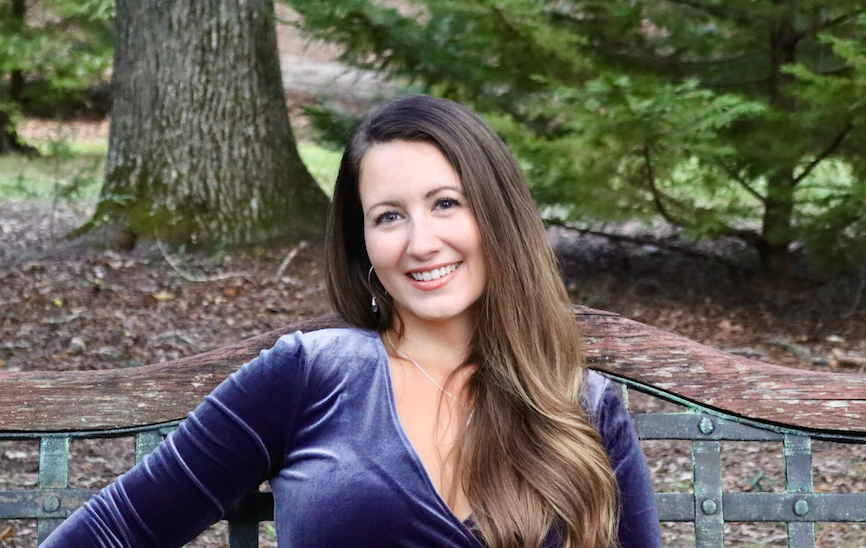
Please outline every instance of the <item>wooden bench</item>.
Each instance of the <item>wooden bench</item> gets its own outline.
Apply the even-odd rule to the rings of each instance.
[[[682,406],[684,412],[632,414],[643,440],[691,440],[694,478],[692,493],[656,493],[661,521],[693,522],[697,547],[723,547],[724,522],[785,521],[790,548],[815,547],[815,522],[866,522],[866,493],[813,493],[811,440],[829,440],[847,443],[866,443],[866,377],[843,373],[823,373],[795,370],[726,354],[663,331],[606,312],[580,307],[575,312],[582,323],[588,364],[620,382],[627,397],[630,388]],[[153,449],[220,381],[284,333],[340,325],[338,317],[328,316],[297,324],[200,355],[166,363],[122,370],[0,373],[0,440],[39,439],[39,488],[0,491],[0,519],[37,518],[39,543],[65,518],[92,496],[95,490],[68,487],[69,441],[79,438],[135,436],[136,462]],[[784,446],[785,492],[723,492],[721,440],[781,442]],[[230,548],[248,548],[258,546],[258,522],[273,519],[273,500],[268,492],[252,492],[228,514]]]

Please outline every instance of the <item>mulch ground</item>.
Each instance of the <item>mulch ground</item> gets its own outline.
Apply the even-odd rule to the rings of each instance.
[[[125,253],[51,254],[59,235],[81,223],[88,213],[87,205],[63,204],[54,212],[45,204],[25,202],[0,203],[0,371],[76,370],[132,367],[196,354],[326,312],[329,308],[323,282],[322,249],[317,243],[288,249],[253,249],[216,257],[203,257],[154,246]],[[755,259],[733,241],[689,246],[689,253],[595,236],[584,236],[559,228],[549,231],[575,302],[609,310],[717,348],[792,367],[827,370],[845,368],[840,356],[866,356],[866,304],[859,302],[862,280],[854,276],[842,276],[820,282],[781,282],[764,279],[750,269]],[[726,491],[785,490],[781,444],[738,443],[723,443]],[[81,487],[102,487],[133,464],[132,441],[124,439],[74,442],[69,484]],[[815,442],[815,490],[821,492],[866,492],[866,447]],[[690,492],[692,468],[689,443],[652,441],[644,444],[657,490]],[[38,447],[31,441],[0,442],[0,490],[37,485]],[[731,546],[787,546],[783,524],[728,524],[725,543]],[[819,526],[819,546],[866,546],[866,529],[854,523]],[[35,546],[35,523],[0,520],[0,547]],[[666,546],[693,546],[693,535],[682,524],[664,524]],[[218,526],[189,546],[214,548],[227,545],[225,526]],[[262,524],[261,546],[275,546],[272,526]],[[635,411],[659,405],[636,394],[631,403]],[[696,257],[695,251],[723,257],[715,260]]]

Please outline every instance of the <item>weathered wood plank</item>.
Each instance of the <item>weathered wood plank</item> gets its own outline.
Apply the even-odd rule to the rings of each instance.
[[[0,372],[0,432],[44,432],[118,429],[165,423],[183,418],[193,409],[224,379],[243,364],[259,354],[262,349],[270,348],[282,334],[342,325],[342,320],[334,314],[301,322],[205,353],[169,362],[122,369],[64,372]]]
[[[585,340],[584,352],[589,366],[650,385],[694,402],[750,419],[818,431],[866,432],[866,376],[849,373],[821,372],[794,369],[765,363],[725,353],[673,334],[620,317],[596,314],[584,309],[580,312]]]
[[[583,326],[588,365],[674,393],[683,398],[751,419],[818,430],[866,433],[866,377],[848,373],[822,373],[789,369],[726,354],[684,338],[605,312],[581,307],[576,311]],[[134,368],[101,371],[0,373],[0,432],[102,430],[158,424],[184,418],[219,382],[285,333],[342,325],[341,319],[332,315],[298,323],[223,348],[180,360]]]

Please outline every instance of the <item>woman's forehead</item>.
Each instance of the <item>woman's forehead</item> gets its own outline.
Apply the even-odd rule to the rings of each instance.
[[[359,172],[359,193],[362,201],[367,208],[371,199],[385,199],[389,196],[414,194],[425,195],[435,189],[449,187],[462,191],[463,186],[457,173],[445,157],[435,145],[425,142],[392,141],[371,147],[362,159]]]

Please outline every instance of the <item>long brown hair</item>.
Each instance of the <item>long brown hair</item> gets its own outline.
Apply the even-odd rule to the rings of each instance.
[[[467,400],[475,404],[471,422],[458,436],[455,465],[478,531],[491,548],[539,547],[552,527],[562,536],[566,547],[597,548],[616,546],[616,482],[601,439],[580,405],[584,377],[579,348],[580,338],[570,302],[534,202],[514,158],[496,133],[474,112],[452,101],[419,95],[394,101],[367,115],[357,129],[342,158],[332,204],[327,242],[327,275],[333,307],[351,324],[372,329],[390,329],[395,319],[394,303],[374,277],[368,282],[369,261],[365,247],[358,185],[362,158],[373,145],[394,141],[427,142],[438,148],[458,174],[479,228],[488,275],[487,288],[477,304],[477,321],[469,362],[477,365],[466,384]],[[379,313],[372,313],[369,306],[371,293],[377,297]]]

